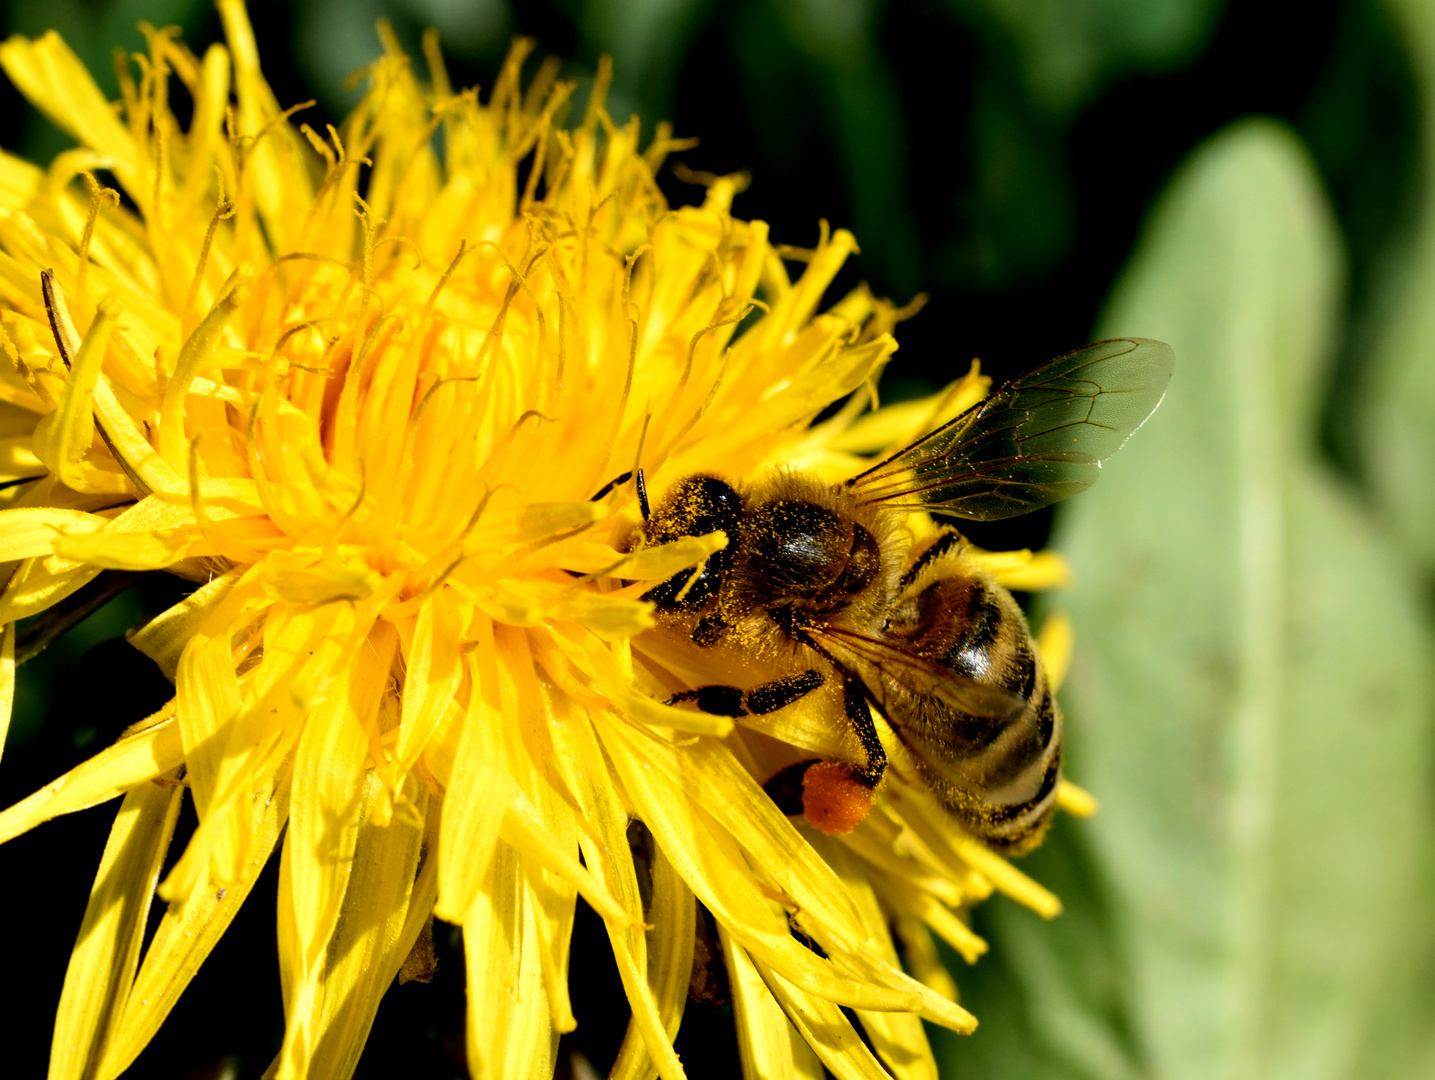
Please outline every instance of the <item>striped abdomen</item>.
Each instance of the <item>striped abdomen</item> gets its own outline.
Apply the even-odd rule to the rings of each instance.
[[[1006,589],[965,569],[956,555],[931,561],[899,600],[885,629],[888,639],[952,675],[950,685],[920,690],[888,682],[888,717],[914,756],[926,782],[946,807],[975,833],[996,848],[1016,853],[1037,844],[1051,818],[1060,771],[1061,720],[1022,612]],[[979,715],[961,708],[963,688],[973,684],[1000,689],[1010,696],[1012,707],[1005,715]]]

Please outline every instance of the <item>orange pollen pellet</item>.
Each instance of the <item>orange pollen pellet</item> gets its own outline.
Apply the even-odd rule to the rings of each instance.
[[[872,789],[853,778],[850,767],[840,762],[818,762],[807,769],[803,776],[803,809],[807,822],[824,834],[834,836],[850,833],[870,812],[874,799]]]

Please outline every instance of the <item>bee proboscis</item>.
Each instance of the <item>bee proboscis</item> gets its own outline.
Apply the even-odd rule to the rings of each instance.
[[[801,761],[769,778],[766,788],[782,807],[830,834],[849,831],[866,813],[890,763],[872,709],[890,726],[904,774],[929,790],[964,826],[996,849],[1018,854],[1038,843],[1053,813],[1061,766],[1061,717],[1025,619],[1012,595],[976,567],[964,538],[950,525],[910,549],[897,539],[904,514],[923,510],[982,522],[1011,517],[1057,502],[1093,484],[1101,466],[1159,406],[1175,364],[1167,345],[1146,339],[1114,339],[1070,352],[1001,387],[959,416],[864,471],[834,486],[802,471],[779,469],[747,483],[699,473],[675,481],[646,517],[635,543],[652,545],[723,530],[730,542],[699,567],[676,574],[644,594],[657,608],[660,634],[706,654],[734,653],[775,676],[750,686],[716,683],[679,690],[668,699],[712,714],[758,718],[785,708],[823,688],[839,698],[857,752],[842,759]]]

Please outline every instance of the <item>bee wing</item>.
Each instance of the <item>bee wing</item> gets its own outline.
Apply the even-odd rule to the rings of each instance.
[[[1093,484],[1101,466],[1158,407],[1174,368],[1174,353],[1164,342],[1132,338],[1098,342],[1062,356],[1009,383],[950,422],[844,484],[860,504],[911,510],[926,509],[975,520],[996,520],[1021,514],[1067,498]]]
[[[806,632],[815,638],[825,652],[841,666],[860,677],[865,670],[874,670],[888,680],[917,695],[936,699],[969,715],[1009,722],[1021,716],[1026,708],[1026,701],[999,688],[975,682],[950,669],[882,640],[858,632],[835,627],[807,627]],[[889,709],[883,679],[862,678],[874,702],[891,723],[901,723],[899,710]]]

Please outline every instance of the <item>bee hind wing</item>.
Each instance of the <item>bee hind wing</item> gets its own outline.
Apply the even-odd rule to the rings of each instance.
[[[1126,338],[1097,342],[1057,358],[1007,384],[948,423],[844,484],[860,505],[879,505],[896,509],[937,511],[974,520],[996,520],[1021,514],[1069,497],[1096,482],[1101,462],[1115,453],[1158,407],[1174,369],[1174,353],[1167,344],[1149,339]]]

